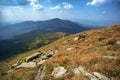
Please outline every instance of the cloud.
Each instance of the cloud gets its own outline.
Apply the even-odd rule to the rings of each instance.
[[[57,10],[61,8],[60,5],[58,5],[54,7],[51,7],[52,10]]]
[[[30,4],[33,8],[33,10],[38,10],[43,9],[43,6],[39,4],[38,5],[38,0],[27,0],[31,3]]]
[[[92,0],[91,2],[87,2],[86,6],[87,5],[96,6],[98,6],[105,3],[105,2],[109,0]]]
[[[65,9],[69,9],[73,8],[73,5],[69,3],[61,3],[63,4]]]

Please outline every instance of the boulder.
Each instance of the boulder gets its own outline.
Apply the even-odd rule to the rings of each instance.
[[[27,63],[22,63],[18,66],[15,68],[27,67],[25,68],[30,67],[35,67],[36,65],[36,63],[34,62],[29,62]]]
[[[100,80],[97,78],[93,75],[89,73],[85,73],[85,75],[83,76],[85,76],[90,80]]]
[[[66,70],[67,71],[64,67],[60,66],[55,68],[54,69],[52,73],[52,74],[55,78],[59,78],[60,77],[64,74],[65,74]]]
[[[26,57],[26,62],[32,61],[32,60],[37,58],[40,57],[42,53],[40,52],[38,52],[30,56]]]
[[[116,40],[116,44],[120,45],[120,41],[118,40],[117,42]]]
[[[79,66],[78,69],[83,75],[88,72],[81,66]]]
[[[87,36],[84,34],[79,34],[78,36],[73,39],[76,41],[82,38],[85,38]]]
[[[93,74],[101,80],[110,80],[110,79],[102,74],[97,72],[93,72]]]
[[[75,73],[73,74],[77,74],[77,75],[81,73],[78,68],[74,68],[72,71]]]
[[[41,60],[43,61],[38,62],[38,65],[42,64],[47,61],[45,60]]]
[[[37,75],[36,75],[34,80],[43,80],[44,75],[45,77],[45,71],[44,73],[45,69],[45,67],[46,66],[42,67],[38,70]]]

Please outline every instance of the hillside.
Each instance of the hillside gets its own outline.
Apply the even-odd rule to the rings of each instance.
[[[8,58],[17,54],[20,54],[26,51],[28,51],[39,48],[43,46],[51,43],[61,38],[63,38],[63,34],[65,36],[69,35],[68,34],[60,32],[54,33],[48,33],[44,34],[38,31],[39,32],[35,31],[37,32],[34,32],[22,34],[13,38],[14,39],[8,40],[0,40],[0,55],[1,53],[0,59],[3,59]]]
[[[33,50],[20,55],[15,56],[7,60],[3,61],[0,62],[0,79],[3,80],[119,80],[120,78],[120,25],[115,25],[102,29],[90,30],[71,35],[54,42],[39,49]]]

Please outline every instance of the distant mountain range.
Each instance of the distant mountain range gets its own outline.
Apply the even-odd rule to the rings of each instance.
[[[43,21],[35,21],[37,22],[30,21],[20,22],[22,23],[11,24],[6,26],[0,27],[0,40],[3,39],[9,39],[15,36],[20,35],[25,33],[29,33],[33,32],[32,33],[37,31],[38,32],[44,33],[57,32],[73,33],[77,33],[85,30],[88,30],[88,28],[84,27],[84,26],[74,22],[67,20],[63,20],[56,18],[54,19]]]
[[[55,19],[43,21],[39,21],[35,22],[31,21],[27,21],[20,23],[12,24],[8,26],[0,27],[0,50],[1,56],[0,58],[8,57],[9,56],[20,53],[26,51],[38,48],[42,46],[50,43],[60,38],[63,38],[58,36],[62,33],[58,34],[55,33],[57,32],[64,32],[65,34],[67,33],[71,34],[79,32],[86,30],[88,30],[88,28],[83,27],[83,26],[68,20],[63,20],[56,18]]]

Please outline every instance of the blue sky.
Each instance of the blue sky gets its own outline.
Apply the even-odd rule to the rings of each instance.
[[[30,21],[30,20],[34,21],[41,20],[45,20],[55,18],[67,19],[72,20],[86,20],[102,22],[109,21],[113,22],[120,23],[120,17],[120,0],[0,0],[0,20],[5,22],[9,22],[26,21]]]

